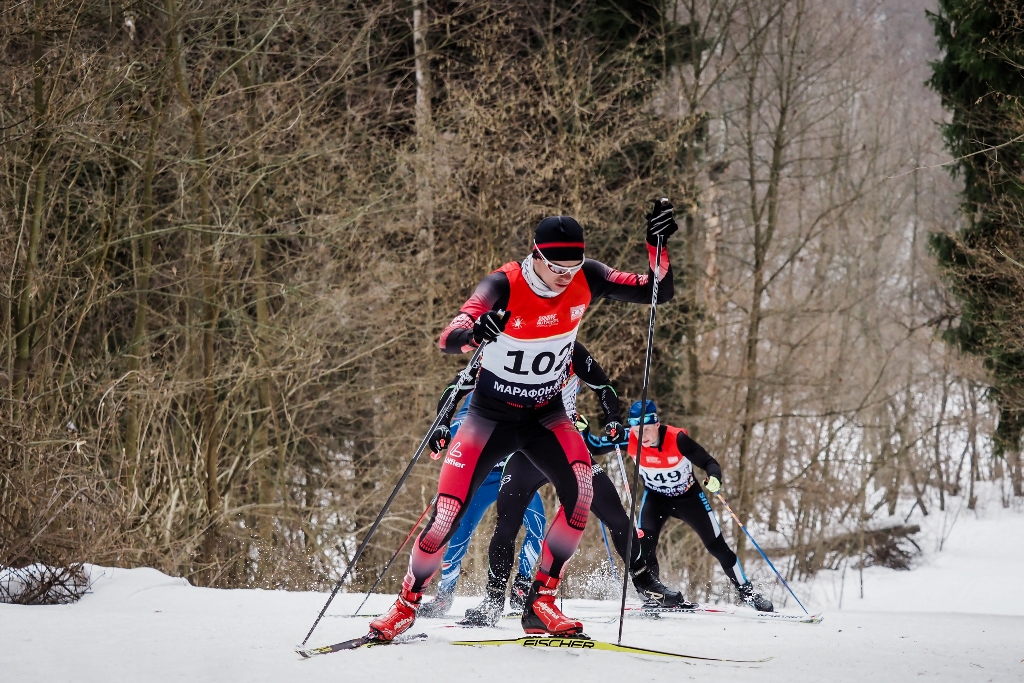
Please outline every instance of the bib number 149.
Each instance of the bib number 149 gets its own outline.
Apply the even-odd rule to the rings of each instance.
[[[680,482],[682,478],[682,474],[676,470],[672,470],[665,472],[657,472],[655,475],[645,470],[641,472],[644,480],[652,484],[672,484]]]

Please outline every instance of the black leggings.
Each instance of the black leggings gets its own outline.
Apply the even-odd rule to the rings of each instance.
[[[526,457],[517,451],[505,465],[496,504],[497,522],[489,545],[488,564],[488,586],[503,589],[508,581],[515,555],[515,540],[521,526],[524,514],[535,493],[549,479]],[[633,528],[620,500],[616,488],[602,468],[596,464],[592,464],[593,480],[593,498],[590,509],[608,528],[617,551],[621,558],[625,559],[628,535]],[[632,545],[634,560],[630,565],[632,570],[640,561],[641,547],[633,530],[634,538]]]
[[[661,531],[669,516],[682,520],[695,531],[707,549],[720,563],[723,569],[734,585],[739,585],[736,570],[746,580],[737,557],[724,540],[718,520],[703,491],[695,483],[687,492],[678,496],[668,496],[645,488],[641,504],[640,526],[644,534],[641,540],[642,556],[646,565],[658,576],[659,568],[656,552]]]

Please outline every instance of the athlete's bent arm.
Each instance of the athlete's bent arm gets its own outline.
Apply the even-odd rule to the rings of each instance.
[[[616,446],[607,437],[593,434],[588,424],[581,433],[581,437],[583,438],[588,450],[592,456],[603,455],[612,452]]]
[[[647,244],[650,268],[646,274],[629,273],[618,271],[598,261],[586,259],[582,269],[594,298],[607,298],[618,301],[641,304],[650,302],[652,294],[653,270],[656,248]],[[674,295],[673,273],[669,260],[667,246],[662,251],[662,255],[659,274],[658,304],[670,301]]]
[[[722,479],[722,469],[717,460],[713,457],[699,444],[686,434],[681,431],[677,434],[677,446],[680,452],[694,464],[707,472],[708,476],[717,478],[720,482]]]
[[[456,354],[472,351],[477,345],[473,337],[473,329],[474,321],[487,311],[503,309],[507,307],[510,294],[510,286],[508,277],[504,272],[496,271],[491,273],[481,281],[474,292],[442,333],[439,342],[440,350],[445,353]]]
[[[572,360],[573,371],[589,388],[595,392],[604,415],[605,423],[612,421],[621,422],[621,408],[619,400],[609,378],[603,369],[582,344],[577,340],[574,345]]]

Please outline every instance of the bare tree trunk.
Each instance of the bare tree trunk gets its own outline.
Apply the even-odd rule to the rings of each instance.
[[[30,363],[33,327],[32,312],[34,296],[37,288],[36,275],[41,237],[47,179],[49,137],[46,126],[47,104],[45,93],[43,54],[43,34],[42,27],[45,0],[35,0],[34,26],[32,30],[31,49],[33,64],[34,127],[33,162],[29,176],[29,185],[33,188],[30,194],[27,190],[26,212],[31,208],[31,217],[29,221],[28,242],[24,269],[18,289],[18,302],[15,332],[16,350],[14,369],[13,396],[17,412],[17,403],[25,393]]]
[[[691,95],[689,103],[687,132],[682,141],[685,152],[683,166],[683,200],[685,239],[682,251],[682,262],[679,268],[679,294],[685,308],[682,321],[682,330],[686,361],[689,399],[687,409],[694,436],[699,436],[699,424],[695,419],[700,413],[700,372],[697,347],[700,274],[697,248],[700,231],[700,210],[699,169],[697,147],[701,142],[698,138],[700,131],[696,121],[699,114],[693,110],[701,105]]]
[[[1011,469],[1011,483],[1014,496],[1024,496],[1024,466],[1022,466],[1021,450],[1019,445],[1015,448],[1008,450],[1008,462]]]
[[[702,287],[703,303],[708,319],[713,321],[717,318],[718,312],[717,289],[719,281],[718,248],[718,241],[722,234],[717,203],[718,194],[716,180],[712,179],[705,193],[705,205],[708,209],[708,213],[705,219],[705,238],[704,249],[705,255]]]
[[[900,457],[900,452],[897,448],[891,459],[891,471],[889,479],[887,483],[884,500],[887,507],[887,512],[890,517],[895,515],[896,509],[899,499],[899,495],[902,478],[902,465]],[[884,449],[889,452],[889,446]]]
[[[203,116],[191,97],[181,52],[176,0],[166,0],[166,7],[170,20],[169,37],[177,87],[183,104],[188,111],[192,126],[194,153],[197,172],[196,182],[199,194],[201,233],[200,248],[201,253],[203,328],[201,353],[203,383],[202,418],[203,455],[206,471],[206,507],[211,520],[207,538],[207,561],[211,558],[216,527],[214,520],[219,511],[219,496],[217,484],[218,466],[217,407],[214,381],[215,339],[218,311],[216,303],[213,224],[208,184],[208,166]]]
[[[258,462],[256,469],[258,511],[256,515],[256,524],[262,544],[260,570],[265,571],[263,556],[273,542],[274,518],[269,510],[275,499],[275,484],[273,460],[269,456],[271,449],[268,431],[276,425],[276,411],[271,390],[270,374],[272,370],[268,357],[267,340],[270,324],[265,266],[265,237],[268,219],[265,206],[265,186],[257,136],[259,127],[257,97],[254,80],[250,75],[248,62],[236,65],[236,72],[248,99],[247,130],[252,145],[249,156],[249,173],[253,183],[251,194],[253,202],[253,257],[254,299],[256,318],[254,358],[258,373],[256,384],[259,407],[259,413],[253,441]],[[275,429],[276,437],[280,438],[279,431]]]
[[[136,308],[132,334],[128,350],[128,371],[130,384],[133,388],[129,394],[126,416],[125,455],[127,462],[126,480],[128,491],[134,491],[136,484],[136,464],[140,456],[140,434],[139,411],[141,384],[139,375],[147,327],[148,299],[151,279],[153,252],[153,187],[158,137],[163,116],[164,78],[160,76],[160,84],[154,99],[154,109],[151,120],[149,146],[143,170],[142,231],[140,262],[136,268]]]
[[[938,479],[938,485],[940,504],[940,510],[945,510],[945,501],[946,479],[941,454],[942,435],[941,434],[942,424],[945,418],[945,414],[948,402],[949,382],[948,365],[942,376],[942,395],[939,414],[935,427],[934,465]],[[959,478],[959,472],[956,477]]]
[[[788,431],[789,421],[785,398],[783,398],[779,431],[779,440],[777,446],[775,468],[772,489],[772,496],[768,522],[769,531],[776,531],[778,527],[778,520],[783,496],[785,492],[785,464],[788,453]]]
[[[779,222],[780,191],[789,139],[790,111],[793,101],[799,48],[798,43],[804,8],[800,2],[794,4],[795,14],[789,26],[779,18],[775,20],[779,36],[779,62],[772,87],[777,96],[775,117],[770,139],[771,156],[768,164],[764,200],[760,200],[758,173],[759,159],[755,148],[759,98],[757,93],[760,64],[752,68],[747,78],[747,105],[745,109],[748,200],[753,228],[753,252],[751,298],[746,335],[743,374],[745,394],[738,458],[739,480],[739,516],[744,523],[750,518],[754,489],[750,462],[754,427],[758,420],[760,393],[758,373],[758,356],[763,300],[767,290],[766,273],[767,257]],[[736,531],[741,559],[745,558],[746,546],[738,528]],[[754,59],[758,61],[764,57],[765,46],[762,42],[756,49]]]
[[[413,33],[416,87],[415,116],[417,141],[416,188],[417,226],[426,243],[423,252],[427,257],[421,261],[427,271],[427,304],[426,309],[428,329],[434,322],[433,306],[435,295],[435,252],[433,178],[434,135],[431,114],[431,80],[427,42],[427,0],[414,0],[413,19]]]
[[[758,380],[758,347],[762,314],[762,302],[766,287],[764,279],[766,259],[778,221],[779,195],[784,152],[788,109],[786,105],[787,99],[783,98],[773,142],[767,191],[766,221],[762,223],[762,212],[757,203],[756,162],[752,139],[748,147],[748,161],[750,168],[751,209],[754,220],[754,251],[750,309],[748,321],[743,379],[746,391],[743,412],[743,419],[738,459],[740,497],[738,506],[740,518],[745,523],[750,516],[749,506],[753,491],[750,470],[750,456],[754,426],[758,418],[759,387]],[[745,555],[745,546],[737,528],[738,544],[742,559]],[[747,115],[753,117],[753,109]]]
[[[976,391],[973,383],[970,383],[968,390],[971,408],[971,412],[970,421],[968,427],[968,437],[971,457],[970,466],[970,477],[968,497],[968,509],[973,510],[976,508],[977,499],[975,493],[975,483],[979,478],[979,467],[977,445],[977,431],[978,405]]]

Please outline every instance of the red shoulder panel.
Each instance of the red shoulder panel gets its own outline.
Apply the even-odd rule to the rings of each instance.
[[[531,289],[523,276],[519,262],[504,265],[501,269],[509,279],[510,293],[508,308],[512,315],[504,333],[516,339],[537,339],[561,336],[571,332],[577,328],[591,300],[590,290],[582,271],[577,273],[567,289],[556,297],[548,298],[537,296]]]

